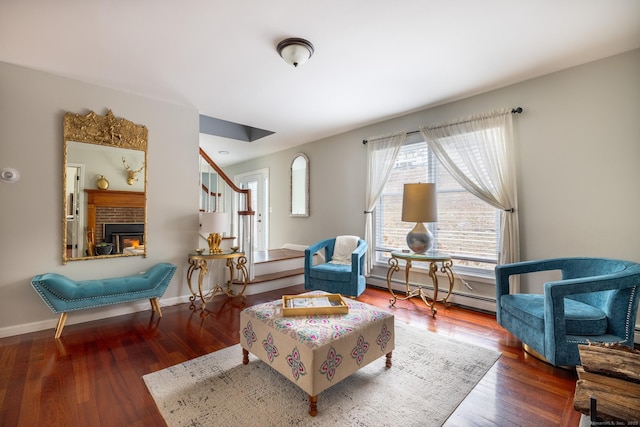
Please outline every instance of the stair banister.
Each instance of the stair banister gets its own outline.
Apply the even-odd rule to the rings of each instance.
[[[244,251],[247,261],[246,266],[250,281],[254,279],[255,275],[254,271],[253,248],[253,222],[255,213],[252,208],[251,203],[251,190],[239,188],[207,154],[202,148],[199,148],[200,155],[215,171],[233,191],[244,196],[245,201],[243,211],[238,207],[237,213],[238,215],[238,230],[239,232],[238,241],[242,251]],[[211,198],[212,192],[209,188],[202,184],[203,189]]]

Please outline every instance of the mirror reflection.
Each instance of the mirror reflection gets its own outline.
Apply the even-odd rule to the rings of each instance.
[[[85,116],[67,113],[64,119],[64,141],[63,264],[68,261],[140,255],[146,256],[146,233],[147,127],[134,124],[124,119],[117,119],[110,111],[104,116],[99,116],[92,112]]]
[[[291,176],[290,187],[291,192],[290,209],[290,215],[296,217],[309,217],[309,159],[304,153],[299,153],[294,156],[291,165],[290,172]]]

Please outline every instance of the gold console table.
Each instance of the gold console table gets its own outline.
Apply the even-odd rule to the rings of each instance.
[[[390,292],[393,297],[390,300],[390,306],[394,306],[397,300],[406,300],[418,295],[431,310],[433,318],[438,311],[435,306],[435,302],[442,302],[446,305],[449,298],[452,292],[454,281],[453,272],[451,268],[453,264],[451,257],[447,254],[435,252],[428,252],[424,254],[419,254],[407,252],[393,251],[389,260],[389,268],[387,274],[387,284]],[[428,296],[421,285],[411,289],[409,282],[409,274],[412,266],[412,262],[424,262],[429,263],[429,276],[431,277],[434,290],[432,297]],[[400,299],[394,292],[391,285],[391,280],[394,273],[400,270],[399,260],[405,260],[405,274],[406,296]],[[438,283],[437,274],[438,270],[446,274],[449,282],[448,292],[444,298],[438,299]],[[440,262],[440,267],[437,266]]]
[[[246,289],[248,278],[248,274],[246,268],[246,259],[243,252],[224,251],[220,253],[205,253],[201,254],[193,253],[189,253],[189,267],[187,273],[187,280],[191,295],[189,299],[193,305],[198,298],[201,302],[201,307],[204,309],[207,303],[217,294],[225,294],[232,297],[243,296]],[[229,279],[224,287],[217,283],[209,289],[205,289],[203,282],[204,276],[209,273],[208,264],[209,260],[217,261],[222,260],[226,260],[226,266],[229,271]],[[242,290],[238,293],[234,293],[233,286],[235,274],[234,270],[238,270],[243,286]],[[199,269],[197,289],[194,290],[192,279],[193,273]]]

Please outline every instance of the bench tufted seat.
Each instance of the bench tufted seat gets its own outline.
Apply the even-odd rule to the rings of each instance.
[[[73,311],[134,301],[149,298],[153,310],[162,316],[158,300],[165,292],[176,270],[176,266],[168,263],[159,263],[140,274],[121,277],[93,280],[75,281],[63,275],[54,273],[47,273],[35,276],[31,282],[32,286],[54,313],[61,313],[56,330],[55,337],[60,337],[68,312]]]

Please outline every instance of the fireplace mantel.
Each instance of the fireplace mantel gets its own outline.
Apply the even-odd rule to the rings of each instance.
[[[114,190],[105,190],[85,189],[87,196],[87,227],[95,232],[96,226],[96,210],[98,207],[133,208],[144,208],[146,200],[145,192],[118,191]]]

